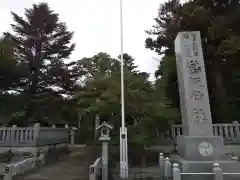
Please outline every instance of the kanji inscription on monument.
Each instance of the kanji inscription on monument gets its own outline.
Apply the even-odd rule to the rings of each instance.
[[[188,42],[186,43],[185,43],[183,47],[184,47],[184,54],[188,57],[197,57],[199,55],[199,51],[197,42],[197,38],[196,34],[193,34],[189,35],[188,33],[184,33],[186,34],[183,34],[183,38],[185,42]]]
[[[203,123],[207,121],[205,114],[203,110],[204,109],[196,108],[192,110],[192,122],[196,124]]]
[[[193,85],[197,85],[199,87],[203,87],[204,85],[202,82],[201,78],[199,77],[190,77],[189,81],[190,79],[190,83],[188,84]]]
[[[187,65],[188,71],[190,74],[196,74],[201,72],[202,70],[202,68],[199,62],[200,61],[194,60],[189,60]]]
[[[177,63],[178,80],[179,84],[179,89],[181,105],[181,115],[183,123],[183,129],[184,135],[195,136],[209,136],[213,135],[212,124],[209,101],[208,91],[207,87],[205,70],[202,49],[201,43],[200,32],[190,31],[192,32],[180,32],[175,40],[175,48]]]
[[[204,96],[204,95],[201,91],[197,90],[193,90],[191,93],[191,97],[189,97],[195,100],[202,100]]]

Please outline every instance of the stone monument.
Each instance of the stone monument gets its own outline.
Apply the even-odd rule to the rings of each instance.
[[[190,173],[212,173],[213,163],[218,162],[223,170],[223,172],[232,173],[240,172],[240,166],[238,162],[232,160],[227,154],[224,145],[223,137],[217,136],[213,136],[213,129],[210,108],[207,84],[202,49],[200,33],[199,31],[193,31],[189,32],[180,32],[175,39],[175,48],[177,68],[180,99],[182,123],[183,125],[183,135],[177,138],[178,149],[179,155],[175,155],[171,158],[180,165],[181,172]],[[183,180],[187,179],[202,180],[212,180],[212,175],[183,175]],[[226,176],[226,180],[240,179],[240,176],[234,175],[232,176]]]

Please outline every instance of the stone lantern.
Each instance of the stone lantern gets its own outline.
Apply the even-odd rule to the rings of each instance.
[[[111,138],[110,137],[110,130],[114,128],[113,127],[105,122],[103,122],[100,126],[96,128],[96,129],[100,131],[100,136],[99,140],[102,141],[102,180],[108,180],[108,142]]]

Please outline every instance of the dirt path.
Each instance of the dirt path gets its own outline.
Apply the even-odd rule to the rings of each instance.
[[[53,164],[45,166],[33,173],[30,173],[26,175],[22,176],[15,177],[14,180],[75,180],[88,180],[89,165],[94,163],[95,160],[97,155],[96,154],[90,147],[85,147],[87,148],[82,148],[80,149],[78,148],[72,151],[73,152],[69,155],[64,157],[60,157],[58,162],[56,162]]]

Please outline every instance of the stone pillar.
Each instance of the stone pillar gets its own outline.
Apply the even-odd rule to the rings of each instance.
[[[224,180],[223,177],[222,171],[220,167],[219,163],[214,163],[213,166],[213,180]]]
[[[75,132],[72,128],[70,131],[70,142],[73,147],[75,144]]]
[[[163,168],[164,166],[164,157],[163,153],[159,153],[159,164],[160,168]]]
[[[171,176],[171,163],[169,158],[167,157],[166,156],[164,163],[164,177],[166,178],[170,178]]]
[[[239,172],[240,164],[226,158],[226,149],[224,146],[224,141],[222,136],[213,136],[213,129],[208,92],[206,75],[203,54],[200,31],[189,31],[187,32],[179,32],[175,40],[175,49],[178,80],[181,111],[181,116],[183,127],[183,136],[179,135],[177,138],[178,148],[178,153],[171,156],[172,160],[180,165],[182,173],[212,173],[212,166],[213,162],[217,162],[229,160],[227,166],[223,164],[224,171],[229,169],[233,172]],[[221,170],[218,165],[215,164],[214,170],[215,174],[215,180],[222,180],[221,174]],[[207,174],[203,174],[200,176],[195,176],[193,180],[212,180],[212,177]],[[192,177],[183,175],[183,180],[192,180]],[[239,127],[237,122],[236,124],[237,134],[239,134]],[[204,164],[200,162],[204,160]]]
[[[172,174],[172,179],[175,180],[181,180],[181,176],[179,166],[176,162],[174,165],[173,163]]]
[[[39,137],[40,129],[40,123],[36,123],[34,126],[34,135],[36,141],[38,137]]]
[[[175,49],[177,69],[181,111],[181,116],[183,127],[183,136],[179,135],[177,139],[179,156],[178,154],[174,162],[179,162],[183,172],[190,171],[189,164],[185,163],[185,160],[192,161],[199,161],[203,160],[207,161],[220,160],[225,153],[223,137],[213,135],[213,129],[207,84],[205,68],[200,33],[199,31],[191,31],[187,32],[179,32],[175,40]],[[208,163],[209,169],[212,168],[212,164]],[[204,169],[204,166],[198,166]],[[200,171],[200,168],[195,168],[199,171]]]
[[[69,125],[67,124],[65,124],[65,128],[68,129],[68,143],[70,139],[70,143],[71,141],[71,132],[69,130]]]
[[[102,180],[108,180],[108,141],[102,141]]]
[[[34,152],[34,155],[36,158],[40,150],[38,146],[37,146],[39,135],[40,137],[40,123],[35,123],[34,126],[34,138],[36,149]]]
[[[13,125],[11,129],[11,133],[10,142],[13,143],[14,143],[15,140],[19,138],[15,137],[15,133],[16,131],[17,125]]]
[[[11,167],[10,166],[6,166],[5,169],[5,173],[3,179],[4,180],[12,180],[12,176]]]
[[[67,130],[68,128],[68,139],[69,137],[68,141],[71,141],[68,143],[72,146],[70,147],[74,147],[75,143],[75,133],[74,129],[68,127],[70,126],[66,124],[65,127]]]
[[[237,121],[233,121],[233,123],[235,127],[236,136],[240,136],[239,126],[239,122]]]
[[[186,136],[197,136],[206,137],[213,136],[213,130],[209,99],[207,84],[205,69],[204,61],[203,57],[201,41],[200,32],[196,31],[192,31],[188,32],[180,32],[177,36],[175,40],[175,48],[177,68],[179,89],[181,109],[181,115],[183,127],[183,134]]]
[[[96,171],[94,167],[94,166],[91,165],[89,168],[89,180],[96,180]]]
[[[237,156],[232,156],[231,159],[237,162],[239,159]]]

